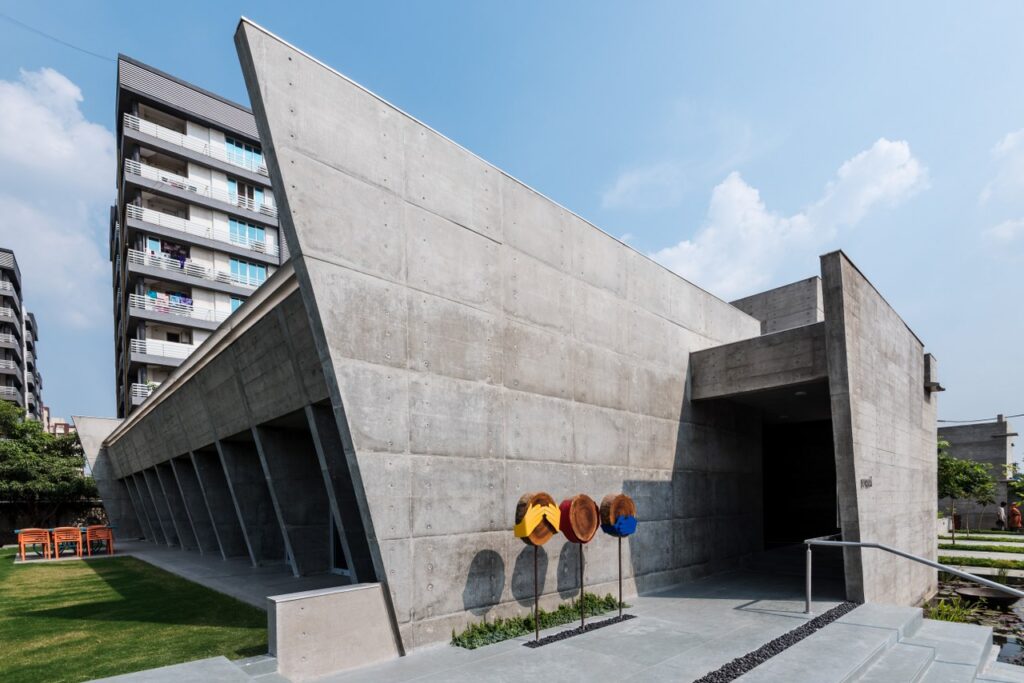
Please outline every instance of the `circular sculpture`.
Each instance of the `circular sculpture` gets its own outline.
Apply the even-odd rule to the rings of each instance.
[[[621,538],[632,534],[636,531],[637,523],[637,510],[634,502],[627,494],[608,494],[603,498],[600,508],[600,518],[602,531],[612,536]]]
[[[600,524],[598,505],[586,494],[580,494],[564,500],[559,507],[561,515],[559,529],[571,543],[583,544],[587,543],[593,538],[597,531]]]
[[[528,545],[539,546],[544,544],[559,532],[560,516],[560,511],[553,498],[545,492],[525,493],[519,500],[516,508],[514,533]]]

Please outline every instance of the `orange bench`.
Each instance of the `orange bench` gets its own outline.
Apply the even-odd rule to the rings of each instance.
[[[61,544],[74,544],[76,555],[82,558],[82,535],[79,527],[59,527],[52,530],[53,558],[59,558],[61,554]]]
[[[45,529],[21,529],[18,535],[20,556],[22,561],[26,561],[26,546],[33,545],[42,545],[44,559],[50,559],[50,533]]]
[[[109,527],[102,525],[93,525],[86,528],[86,548],[89,556],[92,556],[92,545],[94,541],[100,541],[104,542],[108,556],[114,554],[113,532]]]

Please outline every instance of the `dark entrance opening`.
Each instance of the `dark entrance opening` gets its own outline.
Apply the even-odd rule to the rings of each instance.
[[[805,539],[838,533],[835,461],[831,419],[791,423],[781,422],[764,423],[762,440],[763,464],[762,470],[764,515],[763,520],[764,546],[766,550],[802,543]]]

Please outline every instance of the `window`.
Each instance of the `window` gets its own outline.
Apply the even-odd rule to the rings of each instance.
[[[160,240],[150,237],[148,237],[146,241],[146,247],[148,252],[154,254],[159,254],[161,251],[161,244]]]
[[[231,311],[234,312],[244,303],[244,299],[237,297],[231,297]]]
[[[266,266],[261,264],[254,264],[234,258],[230,258],[230,271],[236,280],[244,284],[257,285],[261,284],[266,278]]]
[[[265,243],[265,229],[230,217],[229,222],[229,227],[230,239],[233,243],[245,246],[249,246],[253,243]]]
[[[258,212],[264,204],[264,190],[251,184],[236,180],[232,178],[228,178],[228,184],[229,194],[233,202],[242,207]]]
[[[260,148],[256,146],[236,140],[230,137],[226,137],[227,152],[228,158],[231,162],[256,171],[262,163],[262,154]]]

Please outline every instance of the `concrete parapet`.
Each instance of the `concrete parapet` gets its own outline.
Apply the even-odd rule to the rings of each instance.
[[[278,659],[278,674],[294,681],[303,681],[395,658],[400,655],[400,648],[389,625],[389,617],[383,589],[379,583],[365,583],[342,587],[310,591],[267,597],[269,653]]]

